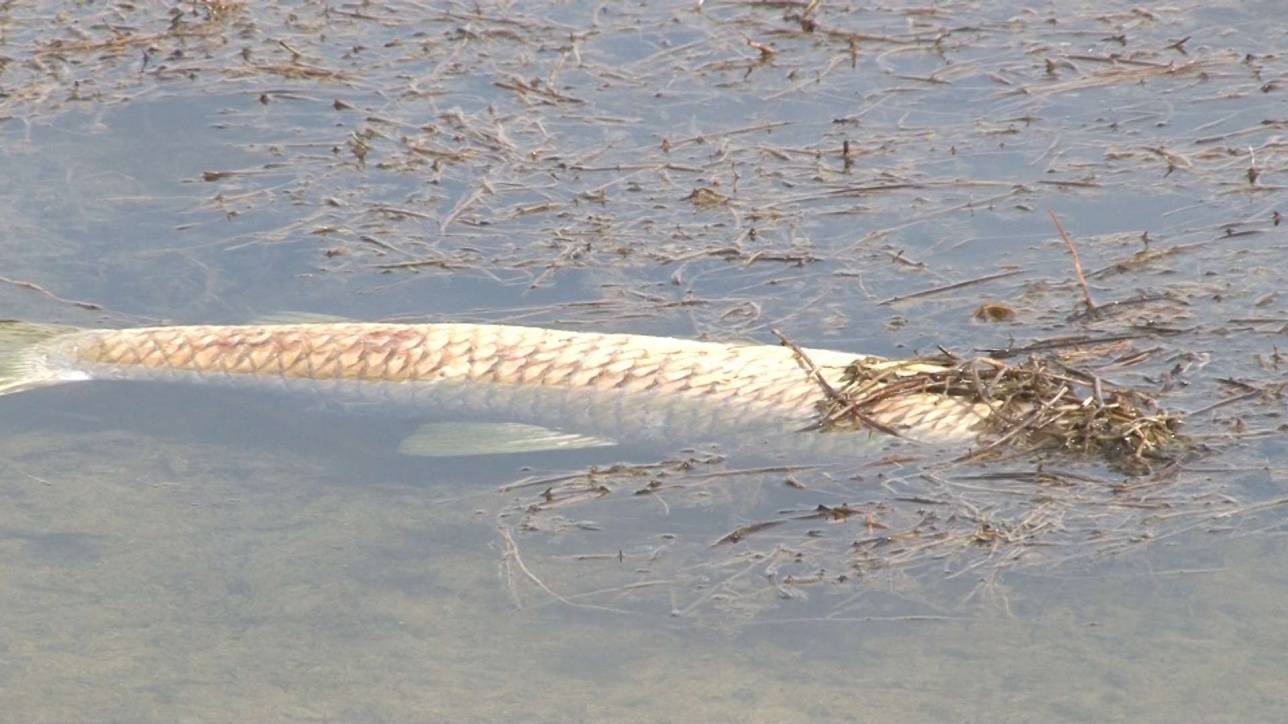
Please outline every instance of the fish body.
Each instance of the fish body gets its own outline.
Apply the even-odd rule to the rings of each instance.
[[[534,423],[556,429],[650,438],[700,435],[707,431],[796,431],[818,420],[828,396],[827,386],[838,388],[850,363],[876,359],[853,353],[769,345],[738,345],[639,335],[590,333],[508,325],[339,323],[208,326],[170,326],[127,329],[73,329],[8,322],[0,325],[0,394],[73,381],[107,379],[164,380],[278,387],[329,395],[420,406],[437,414]],[[933,393],[910,392],[887,399],[866,413],[880,426],[928,443],[973,441],[989,407]]]

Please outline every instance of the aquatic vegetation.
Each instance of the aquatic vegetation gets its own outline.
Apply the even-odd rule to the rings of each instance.
[[[845,383],[828,402],[818,425],[823,430],[847,429],[861,423],[872,408],[890,397],[915,393],[943,395],[987,406],[991,413],[984,417],[988,443],[966,456],[971,460],[995,451],[1005,443],[1019,444],[1035,451],[1052,446],[1069,451],[1103,455],[1112,462],[1138,473],[1150,472],[1149,462],[1173,462],[1180,447],[1178,436],[1181,416],[1158,409],[1156,401],[1140,392],[1109,383],[1097,375],[1062,364],[1059,360],[1031,357],[1015,365],[984,357],[964,360],[947,354],[901,361],[895,365],[876,365],[860,359],[846,368]]]

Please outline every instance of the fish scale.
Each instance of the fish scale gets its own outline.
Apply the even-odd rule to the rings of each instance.
[[[9,323],[0,329],[0,392],[81,379],[152,379],[257,384],[278,382],[285,386],[366,394],[383,399],[417,398],[437,407],[523,418],[564,425],[606,425],[628,432],[654,431],[660,425],[731,429],[772,426],[796,430],[817,419],[828,394],[809,369],[811,363],[831,386],[840,387],[846,366],[857,360],[880,361],[857,353],[803,349],[807,362],[792,348],[774,345],[736,345],[640,335],[590,333],[506,325],[337,323],[277,325],[179,326],[126,329],[65,329]],[[880,424],[915,438],[938,443],[973,440],[989,407],[933,393],[910,392],[883,401],[868,413]],[[23,339],[24,359],[3,340]],[[6,360],[24,370],[21,375],[3,373]]]

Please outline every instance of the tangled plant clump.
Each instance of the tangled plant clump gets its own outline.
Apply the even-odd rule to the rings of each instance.
[[[1005,443],[1020,443],[1033,449],[1054,448],[1100,455],[1131,472],[1148,472],[1151,461],[1170,462],[1179,441],[1180,417],[1161,409],[1155,400],[1135,390],[1113,385],[1092,373],[1067,366],[1057,360],[1032,357],[1017,366],[987,357],[961,359],[946,353],[940,356],[916,358],[895,363],[865,359],[854,362],[845,372],[845,383],[825,405],[817,429],[825,430],[851,429],[881,402],[895,396],[916,393],[940,394],[987,406],[990,410],[981,437],[983,446],[968,454],[967,459],[983,456]]]

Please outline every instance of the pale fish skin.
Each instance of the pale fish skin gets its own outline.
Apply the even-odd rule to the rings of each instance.
[[[808,367],[811,363],[833,388],[840,387],[845,368],[860,358],[909,373],[924,368],[853,353],[816,349],[795,350],[780,345],[739,345],[640,335],[591,333],[509,325],[344,323],[153,327],[128,329],[84,329],[0,322],[0,394],[83,380],[152,380],[276,386],[350,398],[417,404],[441,416],[459,413],[478,419],[521,422],[623,438],[695,437],[710,431],[776,431],[788,435],[818,420],[828,394]],[[916,392],[893,396],[866,414],[903,437],[922,442],[956,444],[974,442],[991,410],[987,405],[933,393]],[[883,435],[875,430],[864,433],[799,433],[817,437]]]

